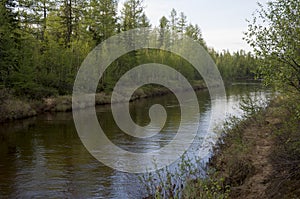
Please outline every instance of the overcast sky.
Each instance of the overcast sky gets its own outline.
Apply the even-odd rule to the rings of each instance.
[[[163,16],[169,17],[172,8],[176,9],[178,13],[184,12],[187,17],[189,22],[199,25],[201,29],[205,40],[209,47],[214,47],[218,52],[224,49],[228,49],[231,51],[235,51],[241,49],[248,51],[251,49],[246,42],[242,40],[243,34],[247,29],[247,24],[246,19],[251,19],[251,15],[258,7],[257,2],[264,4],[268,1],[266,0],[144,0],[146,14],[154,26],[159,25],[159,19]],[[120,0],[121,5],[126,0]]]

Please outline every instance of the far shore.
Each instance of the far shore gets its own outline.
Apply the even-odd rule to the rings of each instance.
[[[68,112],[72,111],[72,95],[67,95],[65,96],[61,96],[45,98],[40,100],[32,100],[16,98],[12,96],[10,96],[0,104],[0,111],[1,109],[0,118],[0,122],[4,122],[29,118],[48,112]],[[154,87],[152,88],[139,89],[131,96],[131,101],[135,101],[140,99],[153,97],[158,96],[162,96],[170,93],[171,91],[165,88],[161,87]],[[100,92],[96,94],[95,101],[96,105],[102,105],[111,104],[111,93]],[[193,84],[193,90],[199,90],[206,89],[207,87],[203,81],[199,81]],[[182,91],[186,91],[186,89],[181,89]]]

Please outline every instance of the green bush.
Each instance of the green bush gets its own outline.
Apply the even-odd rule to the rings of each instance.
[[[45,87],[41,85],[37,84],[33,82],[29,82],[27,83],[19,84],[19,85],[14,87],[15,95],[20,96],[25,96],[30,99],[41,99],[47,97],[53,96],[57,96],[58,95],[58,91],[56,89],[49,87]]]

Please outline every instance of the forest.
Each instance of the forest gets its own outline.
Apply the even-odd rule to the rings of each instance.
[[[108,198],[108,194],[118,194],[112,198],[140,198],[122,194],[141,190],[138,196],[148,198],[300,198],[300,16],[300,0],[270,0],[257,4],[257,8],[245,23],[244,39],[251,48],[251,53],[244,50],[233,52],[226,49],[219,51],[210,46],[205,40],[200,25],[191,23],[185,13],[175,9],[171,9],[168,16],[162,16],[156,25],[151,24],[145,12],[146,5],[143,0],[126,0],[122,6],[118,0],[0,0],[0,186],[0,196],[11,198],[34,197],[78,198],[101,197]],[[131,51],[112,62],[99,81],[95,98],[96,105],[112,104],[111,95],[116,83],[127,72],[132,68],[147,63],[155,63],[167,65],[179,72],[195,87],[200,85],[199,102],[201,115],[189,115],[182,128],[190,134],[190,126],[199,125],[201,145],[210,154],[204,157],[194,157],[199,151],[184,153],[178,165],[170,165],[163,169],[145,173],[138,181],[134,173],[134,178],[101,164],[89,154],[86,148],[78,138],[73,112],[65,113],[72,110],[72,95],[74,82],[79,69],[90,52],[111,37],[130,30],[147,28],[157,32],[161,46],[169,47],[184,37],[188,37],[202,46],[216,64],[225,83],[229,84],[224,99],[209,99],[209,89],[205,89],[203,78],[187,60],[171,52],[158,49],[146,49]],[[116,123],[109,106],[99,106],[97,110],[98,121],[107,131],[106,137],[121,148],[129,151],[137,147],[137,151],[147,155],[154,150],[164,148],[176,138],[174,131],[181,128],[182,110],[195,108],[188,106],[178,106],[179,102],[169,96],[159,96],[169,92],[149,84],[139,93],[137,89],[131,96],[130,101],[143,98],[149,98],[131,103],[130,115],[137,124],[148,124],[151,119],[151,106],[160,101],[169,112],[166,124],[161,133],[148,139],[136,139],[126,135]],[[229,108],[228,117],[214,127],[211,134],[206,134],[202,127],[208,127],[214,123],[213,108],[216,108],[216,113],[222,115],[218,107]],[[122,154],[114,158],[107,150],[100,155],[106,155],[119,165],[125,165],[126,161],[138,164],[138,160]],[[95,126],[89,125],[91,120],[83,115],[81,124],[86,127],[86,132],[93,132]],[[229,115],[231,107],[233,111],[242,113]],[[214,12],[215,8],[213,4],[208,10]],[[78,107],[83,109],[95,103]],[[244,83],[248,80],[254,80],[258,82]],[[194,143],[189,148],[198,148]],[[171,148],[173,153],[177,153],[176,148]],[[240,80],[242,84],[231,84]],[[150,128],[156,132],[156,125]]]
[[[143,0],[127,0],[119,10],[117,0],[62,0],[58,1],[50,0],[1,0],[0,7],[0,88],[7,90],[15,96],[24,97],[30,99],[40,99],[53,96],[71,95],[75,77],[81,64],[90,51],[103,41],[121,32],[137,28],[147,27],[158,30],[161,34],[185,34],[201,44],[209,53],[217,65],[223,78],[227,82],[244,79],[251,79],[255,77],[254,73],[257,67],[258,58],[250,53],[242,50],[234,53],[227,51],[217,52],[212,48],[208,48],[203,38],[199,25],[189,23],[187,17],[183,12],[179,12],[174,9],[170,11],[170,15],[161,17],[158,27],[153,27],[145,13],[145,6]],[[136,66],[147,61],[146,59],[154,59],[158,62],[164,62],[178,70],[190,80],[200,80],[201,76],[194,71],[188,63],[177,56],[163,51],[153,50],[147,52],[147,56],[140,56],[143,52],[131,52],[120,58],[110,66],[105,75],[105,81],[100,81],[98,91],[110,92],[118,78],[132,66]]]

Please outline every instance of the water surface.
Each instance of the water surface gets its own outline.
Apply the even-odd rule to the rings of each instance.
[[[0,128],[0,197],[19,198],[141,198],[145,193],[138,179],[138,175],[119,172],[105,166],[92,157],[82,144],[76,132],[71,113],[49,113],[34,118],[2,124]],[[111,141],[126,150],[143,153],[155,149],[159,149],[169,143],[175,135],[180,121],[180,108],[175,97],[170,95],[136,101],[130,104],[130,110],[133,120],[140,125],[145,125],[149,123],[148,109],[154,104],[161,104],[167,109],[168,118],[165,126],[160,134],[146,140],[142,139],[135,139],[121,132],[114,122],[109,105],[97,107],[98,120]],[[203,160],[207,160],[211,147],[215,142],[216,137],[212,130],[207,130],[211,120],[211,111],[227,106],[227,114],[241,115],[242,111],[238,107],[241,97],[247,95],[264,97],[270,93],[257,84],[236,84],[227,88],[227,99],[210,99],[208,91],[197,91],[200,109],[200,118],[199,135],[205,137],[205,141],[192,152],[201,155]],[[217,118],[213,121],[214,127],[220,127],[222,122]],[[127,161],[125,157],[117,157],[122,161]],[[188,129],[189,121],[185,121],[185,125]],[[191,119],[199,115],[190,115]]]

